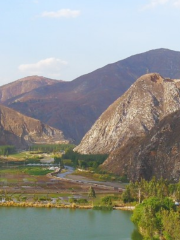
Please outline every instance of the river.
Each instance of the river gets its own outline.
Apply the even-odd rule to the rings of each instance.
[[[0,240],[56,240],[60,239],[65,240],[131,240],[141,240],[141,238],[137,232],[136,228],[130,220],[131,213],[123,211],[106,211],[61,209],[30,208],[10,208],[0,207],[0,224],[1,228],[0,233]]]
[[[115,187],[119,189],[119,190],[125,188],[125,185],[127,185],[122,183],[116,182],[110,182],[96,181],[89,179],[80,175],[72,175],[72,174],[75,170],[74,168],[69,166],[65,166],[66,170],[66,172],[57,174],[57,177],[62,178],[76,182],[78,182],[82,184],[88,184],[97,186],[102,187],[102,186],[107,187],[113,188]]]

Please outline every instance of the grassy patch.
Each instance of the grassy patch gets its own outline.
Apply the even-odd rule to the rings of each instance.
[[[23,181],[32,182],[36,182],[37,179],[36,178],[32,178],[26,177],[28,178],[23,179]]]
[[[68,159],[63,159],[63,161],[64,165],[73,166],[73,164],[72,160]]]
[[[0,182],[7,182],[7,179],[5,178],[0,178]]]
[[[80,175],[87,178],[97,181],[109,181],[111,182],[116,181],[127,182],[127,179],[121,177],[110,173],[101,173],[93,172],[79,171],[77,170],[72,174],[76,175]]]
[[[19,181],[17,179],[13,179],[11,178],[6,181],[9,183],[17,183]]]
[[[14,163],[18,162],[21,163],[19,162],[24,162],[25,160],[26,164],[29,163],[39,163],[39,162],[43,157],[43,155],[41,154],[34,153],[27,151],[23,152],[21,152],[12,154],[7,157],[6,158],[7,161],[13,163],[14,161]]]
[[[22,171],[20,169],[14,168],[6,168],[4,169],[0,169],[0,174],[18,174]]]
[[[20,183],[21,181],[21,184],[28,182],[33,184],[34,183],[38,180],[38,176],[39,178],[43,176],[44,176],[48,173],[53,172],[49,170],[41,167],[26,167],[22,166],[17,168],[1,169],[0,172],[0,183],[5,182],[10,183],[14,183],[14,184],[19,182]]]
[[[20,159],[18,158],[22,159],[20,158],[26,158],[29,154],[26,152],[22,152],[18,153],[12,154],[10,156],[14,158]]]
[[[29,168],[24,168],[23,172],[30,175],[38,175],[42,176],[47,174],[51,172],[53,172],[47,169],[45,169],[41,167],[27,167]]]
[[[65,197],[72,197],[72,195],[68,193],[63,193],[55,194],[57,193],[52,193],[48,195],[52,198]]]

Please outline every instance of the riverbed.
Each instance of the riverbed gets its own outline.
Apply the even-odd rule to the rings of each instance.
[[[11,240],[9,239],[17,240],[30,240],[34,239],[39,240],[48,240],[50,239],[55,240],[59,239],[66,240],[136,240],[141,240],[141,238],[132,222],[130,220],[131,213],[123,211],[108,211],[86,210],[60,209],[16,208],[12,207],[8,208],[0,207],[0,227],[1,225],[0,238],[2,240]]]

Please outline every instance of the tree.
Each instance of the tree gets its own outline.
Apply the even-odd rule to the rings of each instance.
[[[135,195],[137,195],[136,191],[137,193],[136,189],[133,189],[133,185],[132,184],[128,184],[130,185],[126,186],[126,188],[122,195],[122,199],[124,203],[133,202],[135,199],[136,201],[137,196]]]
[[[168,211],[166,210],[162,212],[162,216],[163,232],[164,236],[166,240],[179,240],[180,232],[180,218],[179,213],[172,210],[170,211]]]
[[[105,196],[107,197],[103,197],[101,200],[102,204],[110,206],[112,205],[112,201],[111,196]]]
[[[61,169],[64,168],[64,163],[61,157],[59,156],[54,156],[54,161],[56,164],[60,164]]]
[[[96,194],[94,188],[92,186],[89,188],[88,197],[91,198],[96,198]]]
[[[162,236],[163,230],[165,230],[167,236],[170,236],[173,229],[172,227],[176,225],[175,223],[177,222],[177,226],[179,226],[178,218],[172,217],[178,215],[176,211],[174,203],[172,199],[168,198],[167,197],[162,200],[162,199],[155,197],[150,197],[137,206],[134,211],[132,217],[132,221],[137,224],[143,235],[148,239],[154,239],[154,237]],[[176,240],[176,238],[166,238],[164,239],[171,240]],[[168,218],[168,213],[172,211],[172,215],[169,215],[169,220],[167,220]],[[179,229],[178,227],[175,236],[178,235],[177,232]],[[171,223],[174,219],[174,223],[172,225]],[[164,213],[163,215],[163,211],[165,211]]]
[[[161,203],[159,199],[155,197],[151,197],[151,198],[144,200],[143,203],[139,204],[134,211],[132,217],[132,221],[138,225],[139,229],[142,229],[143,231],[143,235],[148,238],[153,239],[153,236],[155,232],[158,232],[160,225],[159,219],[157,216],[157,214],[161,207]]]

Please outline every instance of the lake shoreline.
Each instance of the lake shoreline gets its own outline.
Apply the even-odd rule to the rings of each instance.
[[[68,205],[62,204],[45,203],[31,202],[19,202],[17,203],[12,201],[8,201],[6,202],[2,202],[0,203],[0,207],[25,207],[30,208],[28,207],[37,208],[54,208],[71,209],[93,209],[93,206],[91,205],[78,205],[74,203]],[[113,207],[112,210],[118,210],[129,211],[133,211],[135,208],[135,206],[119,206],[117,207]]]
[[[109,239],[114,240],[118,240],[131,239],[132,234],[137,233],[137,228],[131,221],[132,212],[128,211],[101,211],[89,209],[75,209],[71,208],[67,209],[63,208],[36,208],[28,207],[30,208],[16,207],[0,207],[0,212],[1,216],[0,220],[1,230],[1,240],[8,240],[12,239],[14,240],[27,239],[25,240],[40,239],[46,240],[53,239],[59,239],[68,240],[72,239],[77,240],[93,240],[91,239],[102,240]],[[140,238],[136,238],[136,240],[140,240]]]

